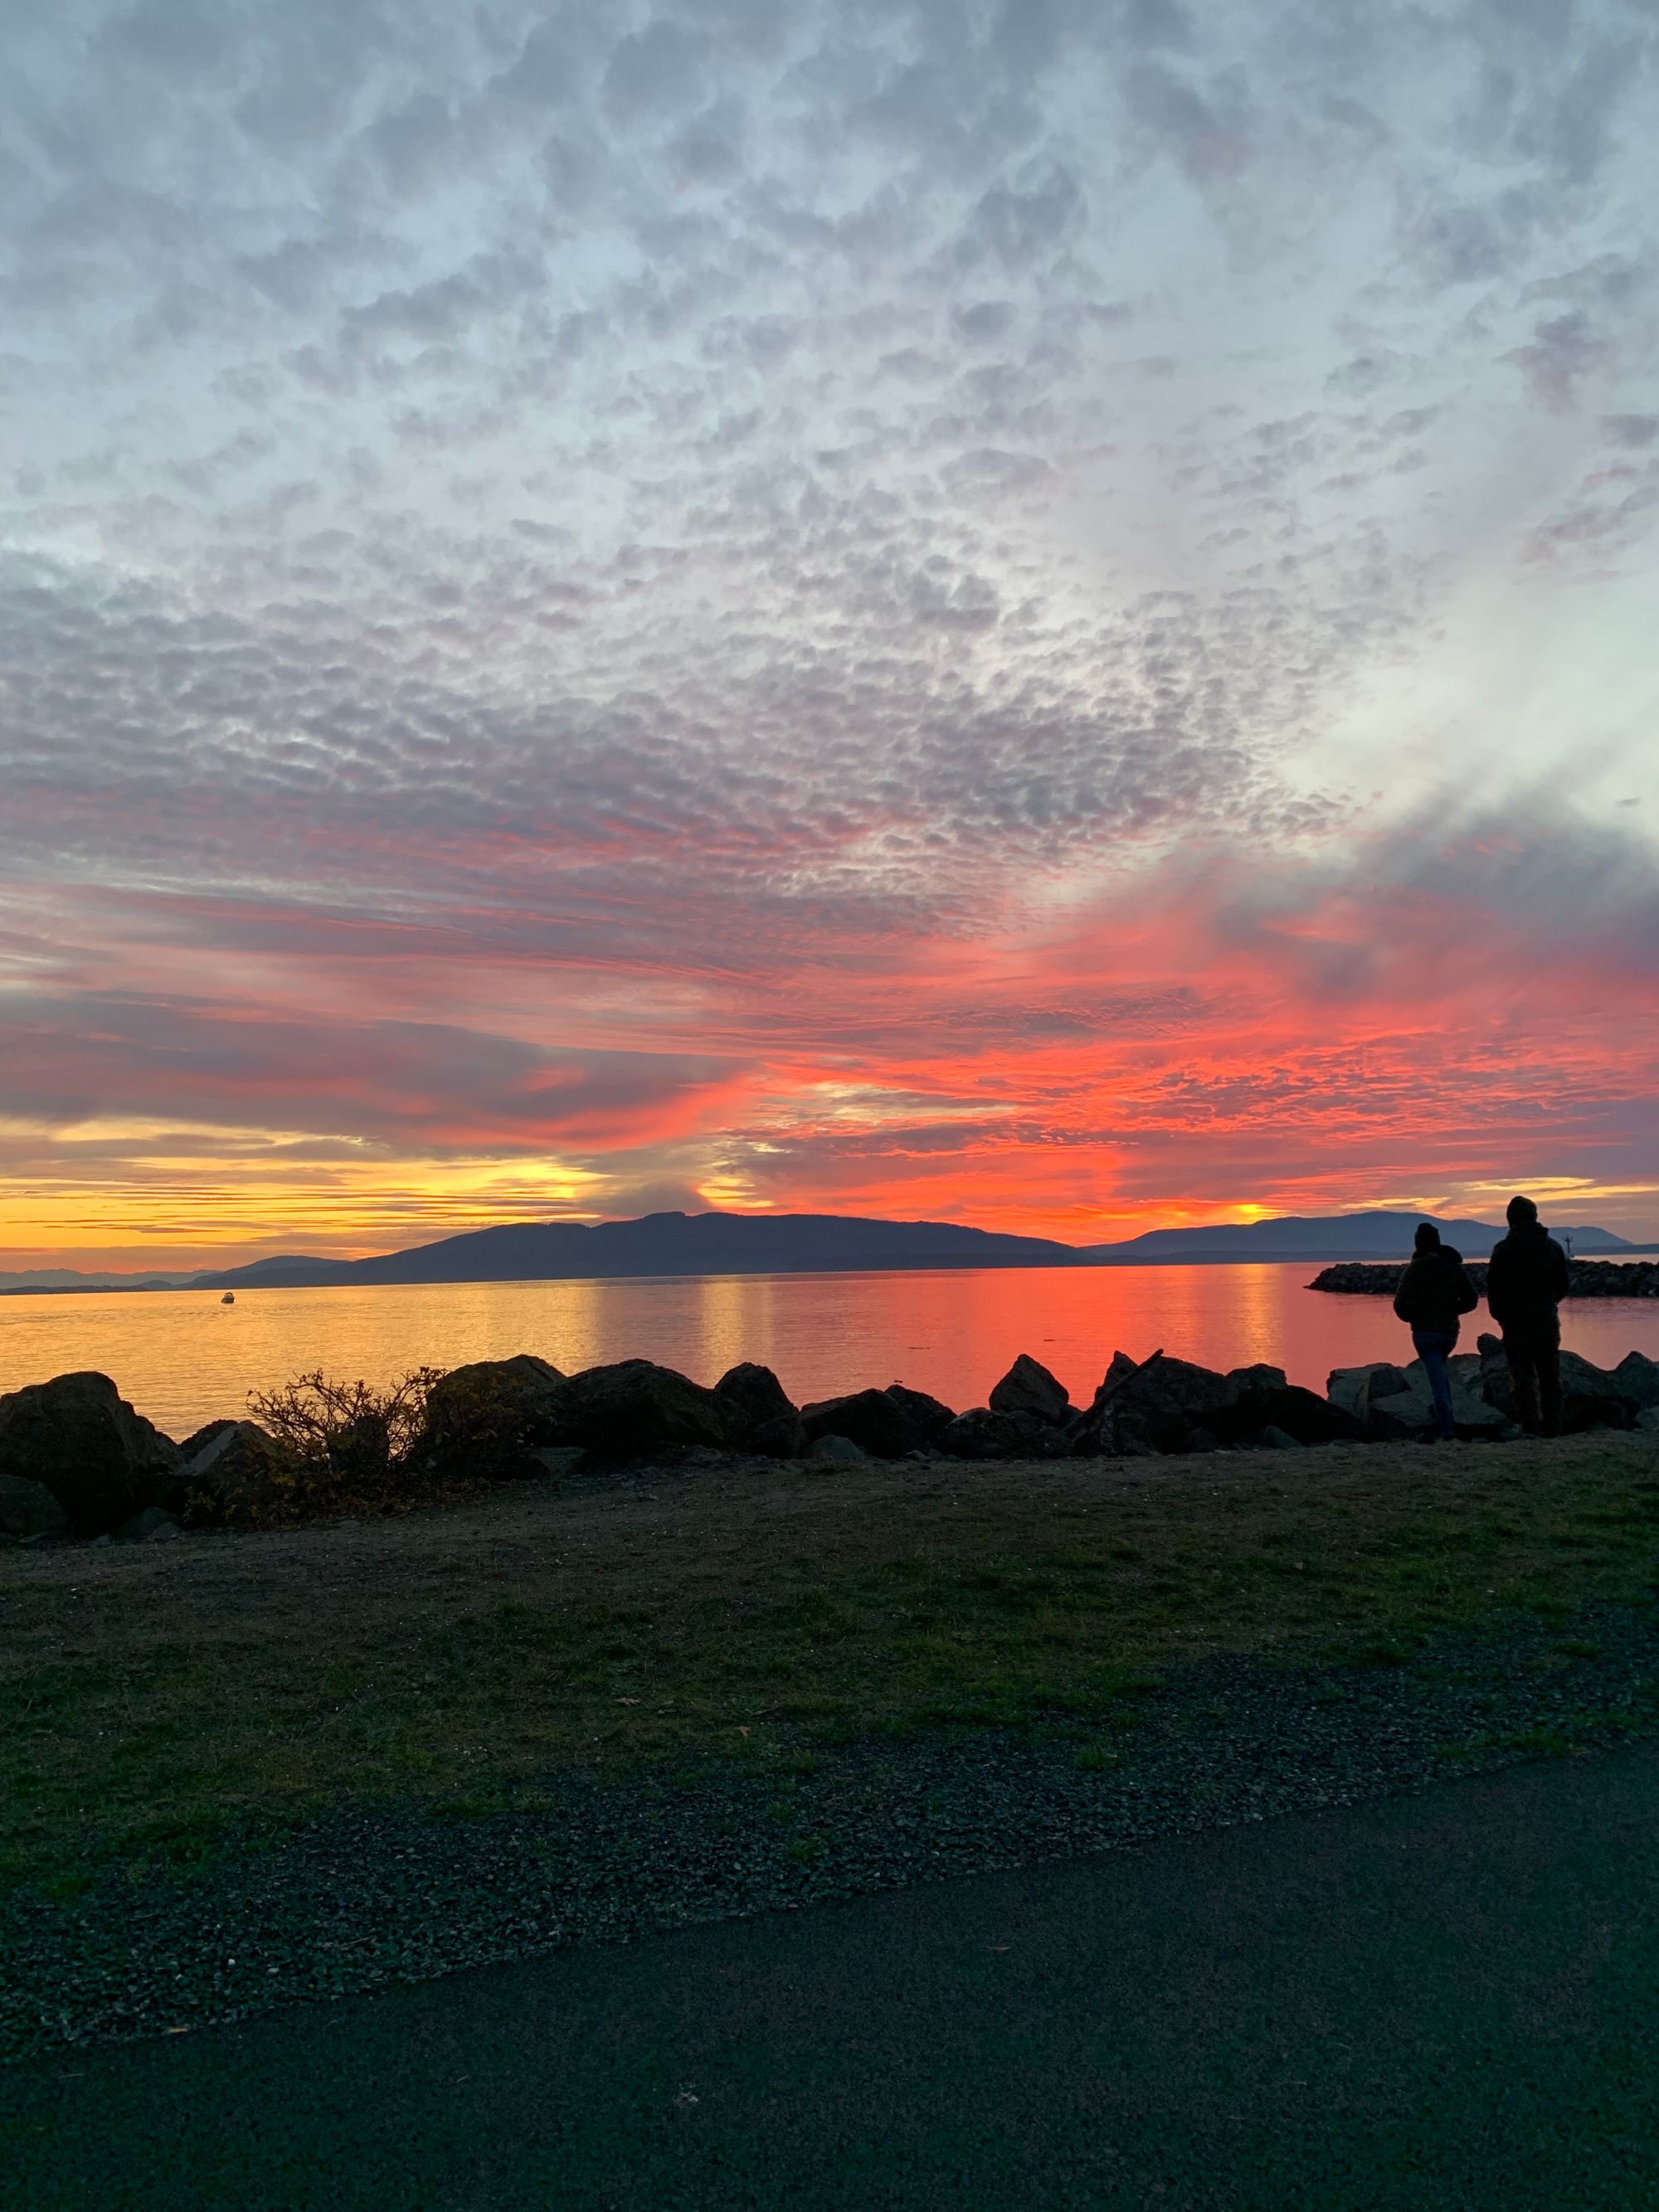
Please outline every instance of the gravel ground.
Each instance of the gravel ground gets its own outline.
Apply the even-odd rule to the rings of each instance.
[[[374,1814],[326,1819],[188,1876],[108,1877],[70,1905],[23,1891],[0,1903],[0,2057],[27,2057],[69,2045],[187,2028],[548,1950],[1020,1865],[1054,1863],[1154,1839],[1422,1789],[1441,1778],[1659,1733],[1659,1611],[1598,1606],[1549,1626],[1529,1618],[1423,1645],[1406,1665],[1275,1671],[1255,1662],[1209,1662],[1176,1672],[1125,1708],[1121,1724],[1088,1732],[925,1735],[821,1753],[809,1773],[724,1767],[611,1785],[571,1776],[549,1781],[547,1810],[464,1821]]]

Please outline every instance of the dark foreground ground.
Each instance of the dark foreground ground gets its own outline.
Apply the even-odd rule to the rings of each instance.
[[[0,2162],[5,2203],[31,2211],[282,2208],[581,2208],[581,2212],[934,2208],[974,2212],[1119,2205],[1241,2212],[1624,2212],[1659,2200],[1659,1748],[1647,1747],[1451,1781],[1420,1795],[1159,1842],[1084,1863],[1017,1870],[463,1972],[432,1983],[172,2037],[79,2050],[0,2074]]]

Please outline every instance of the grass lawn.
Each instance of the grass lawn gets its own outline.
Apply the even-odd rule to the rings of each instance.
[[[1212,1651],[1397,1661],[1419,1633],[1524,1607],[1565,1610],[1585,1597],[1650,1599],[1659,1581],[1659,1437],[1610,1435],[1485,1448],[1379,1447],[1028,1466],[714,1467],[550,1490],[508,1488],[482,1502],[346,1526],[259,1535],[200,1534],[167,1545],[0,1552],[0,1875],[70,1891],[100,1862],[208,1854],[230,1832],[349,1801],[395,1801],[469,1814],[533,1802],[538,1778],[576,1763],[618,1772],[712,1755],[804,1766],[816,1746],[868,1732],[941,1725],[1100,1721],[1155,1669]]]

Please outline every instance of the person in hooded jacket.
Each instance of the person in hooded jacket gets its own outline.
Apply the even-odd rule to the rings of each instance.
[[[1492,1248],[1488,1267],[1486,1297],[1492,1316],[1499,1327],[1521,1425],[1528,1434],[1552,1437],[1560,1433],[1559,1333],[1559,1303],[1570,1291],[1570,1269],[1564,1249],[1540,1225],[1534,1201],[1516,1194],[1506,1207],[1509,1233]]]
[[[1411,1328],[1413,1346],[1424,1365],[1442,1440],[1451,1441],[1455,1429],[1447,1362],[1456,1344],[1461,1316],[1476,1308],[1478,1294],[1456,1249],[1443,1243],[1437,1225],[1425,1221],[1415,1229],[1413,1257],[1407,1267],[1395,1300],[1395,1315]]]

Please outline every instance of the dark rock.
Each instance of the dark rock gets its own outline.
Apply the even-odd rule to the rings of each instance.
[[[1156,1455],[1162,1449],[1147,1422],[1133,1410],[1111,1405],[1082,1416],[1062,1432],[1073,1455],[1096,1457],[1139,1457]]]
[[[1405,1369],[1392,1362],[1376,1362],[1330,1371],[1326,1395],[1330,1402],[1356,1419],[1364,1428],[1369,1422],[1372,1401],[1405,1392],[1410,1386]]]
[[[536,1478],[558,1482],[583,1471],[589,1456],[585,1448],[579,1446],[535,1447],[528,1455]]]
[[[1018,1460],[1062,1455],[1070,1448],[1067,1437],[1049,1421],[1030,1412],[1007,1412],[988,1407],[969,1409],[957,1416],[939,1437],[939,1449],[950,1456],[973,1461]]]
[[[1600,1368],[1575,1352],[1565,1350],[1559,1354],[1564,1431],[1573,1432],[1595,1427],[1631,1428],[1641,1407],[1640,1400],[1623,1390],[1614,1372]]]
[[[1144,1412],[1144,1389],[1140,1403],[1128,1401],[1129,1386],[1162,1359],[1161,1351],[1145,1362],[1137,1362],[1120,1350],[1115,1352],[1088,1409],[1074,1415],[1064,1431],[1071,1451],[1077,1455],[1100,1456],[1139,1455],[1158,1449],[1153,1436],[1153,1425]],[[1162,1413],[1171,1416],[1175,1408],[1165,1405]]]
[[[152,1506],[144,1509],[113,1532],[118,1539],[130,1541],[164,1540],[179,1534],[179,1525],[173,1516],[159,1507]]]
[[[1221,1373],[1159,1352],[1138,1366],[1116,1354],[1091,1410],[1071,1431],[1073,1450],[1127,1453],[1181,1451],[1194,1429],[1206,1430],[1223,1446],[1242,1440],[1272,1423],[1308,1443],[1360,1435],[1358,1424],[1313,1394],[1288,1384],[1282,1370],[1262,1364]]]
[[[912,1419],[930,1443],[936,1443],[939,1436],[956,1417],[954,1410],[932,1395],[896,1382],[887,1387],[884,1393]]]
[[[1181,1449],[1183,1454],[1202,1454],[1223,1449],[1219,1439],[1208,1429],[1199,1425],[1188,1431],[1182,1441]]]
[[[1288,1384],[1285,1370],[1266,1363],[1257,1363],[1228,1371],[1226,1380],[1237,1387],[1241,1394],[1283,1389]]]
[[[1659,1261],[1574,1259],[1568,1266],[1571,1297],[1659,1297]],[[1404,1274],[1406,1262],[1379,1263],[1341,1262],[1324,1267],[1308,1287],[1318,1291],[1350,1294],[1394,1296]],[[1488,1271],[1486,1261],[1468,1261],[1468,1272],[1478,1293],[1486,1295]]]
[[[871,1456],[849,1437],[832,1432],[828,1432],[814,1437],[805,1454],[808,1462],[819,1464],[867,1464]]]
[[[873,1458],[896,1460],[921,1447],[927,1439],[920,1425],[887,1391],[872,1389],[810,1405],[801,1409],[809,1442],[830,1433],[848,1437]]]
[[[995,1413],[1032,1415],[1049,1425],[1057,1426],[1069,1420],[1073,1413],[1068,1393],[1049,1370],[1028,1355],[1021,1353],[989,1394],[989,1408]]]
[[[171,1510],[188,1527],[264,1528],[276,1525],[292,1516],[296,1469],[294,1462],[264,1429],[252,1422],[215,1423],[208,1442],[176,1473],[167,1501]]]
[[[62,1538],[70,1533],[70,1519],[52,1492],[43,1483],[20,1476],[0,1474],[0,1534],[16,1538]]]
[[[94,1371],[67,1374],[0,1397],[0,1474],[41,1484],[53,1495],[79,1536],[107,1533],[147,1504],[161,1503],[180,1462],[178,1448],[123,1400],[110,1378]]]
[[[728,1407],[732,1449],[762,1456],[791,1460],[799,1458],[806,1448],[805,1424],[773,1371],[763,1365],[745,1362],[727,1371],[714,1386],[714,1394]]]
[[[1631,1351],[1611,1372],[1611,1380],[1620,1393],[1642,1410],[1659,1407],[1659,1363],[1635,1351]]]
[[[1302,1449],[1302,1439],[1275,1425],[1268,1424],[1240,1439],[1241,1448],[1261,1449]]]
[[[1628,1429],[1633,1425],[1641,1406],[1638,1396],[1621,1387],[1620,1373],[1638,1354],[1630,1354],[1619,1372],[1605,1371],[1577,1354],[1565,1350],[1559,1354],[1562,1433],[1581,1433],[1601,1427]],[[1501,1338],[1484,1333],[1478,1339],[1481,1395],[1512,1424],[1520,1418]]]
[[[1135,1361],[1121,1350],[1115,1350],[1101,1383],[1096,1392],[1091,1410],[1097,1409],[1106,1396],[1140,1371],[1142,1364]]]
[[[1427,1375],[1419,1359],[1403,1370],[1385,1364],[1374,1370],[1358,1415],[1367,1441],[1382,1442],[1425,1439],[1439,1434],[1439,1424]],[[1507,1416],[1486,1399],[1481,1389],[1481,1364],[1476,1355],[1455,1355],[1448,1363],[1455,1434],[1467,1440],[1495,1440],[1510,1426]]]
[[[1300,1386],[1286,1384],[1278,1389],[1242,1396],[1232,1419],[1259,1411],[1266,1414],[1265,1424],[1289,1435],[1297,1444],[1310,1445],[1362,1439],[1365,1431],[1354,1418],[1318,1395]]]
[[[179,1448],[181,1463],[186,1465],[202,1451],[216,1437],[239,1425],[238,1421],[233,1419],[220,1419],[208,1423],[180,1442]]]
[[[725,1449],[732,1424],[728,1402],[678,1373],[641,1358],[592,1368],[571,1378],[559,1395],[556,1443],[580,1444],[599,1459],[616,1461],[648,1458],[665,1450],[702,1445]]]
[[[533,1455],[561,1440],[560,1410],[568,1380],[556,1367],[534,1355],[521,1354],[502,1360],[471,1363],[447,1372],[433,1385],[426,1401],[422,1434],[413,1453],[415,1462],[452,1480],[527,1480],[544,1471]]]
[[[1501,1340],[1493,1334],[1483,1332],[1478,1336],[1479,1386],[1481,1396],[1513,1424],[1518,1416]]]

